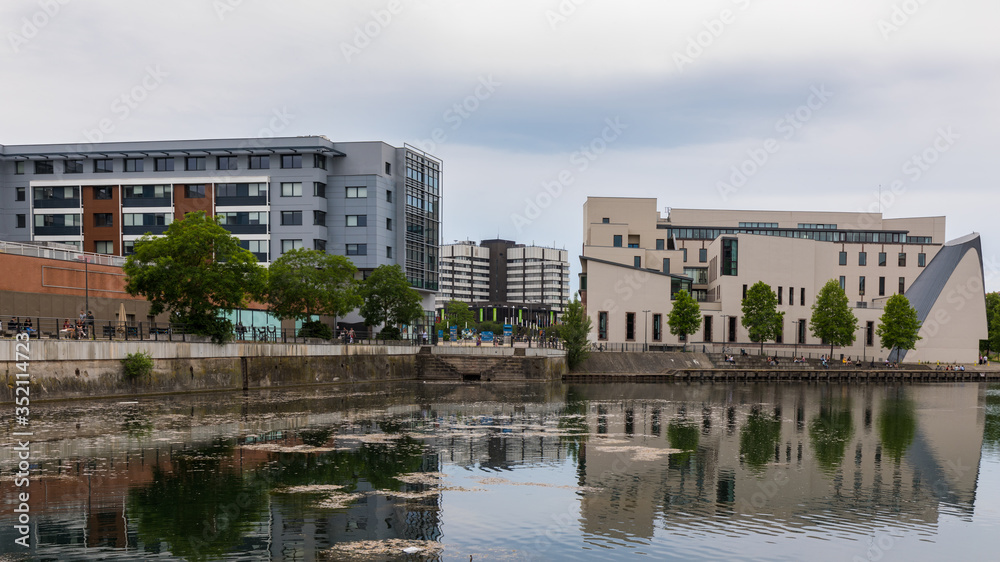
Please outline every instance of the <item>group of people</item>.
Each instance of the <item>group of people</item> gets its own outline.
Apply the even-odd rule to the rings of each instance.
[[[95,318],[91,310],[86,311],[86,314],[82,308],[76,321],[72,324],[69,319],[65,319],[60,334],[66,337],[76,339],[88,339],[94,337]]]
[[[7,324],[7,330],[14,333],[23,333],[34,334],[35,331],[30,317],[26,317],[24,321],[22,321],[17,317],[12,317]]]
[[[353,328],[349,330],[342,328],[339,336],[344,344],[353,344],[355,337],[355,332]]]

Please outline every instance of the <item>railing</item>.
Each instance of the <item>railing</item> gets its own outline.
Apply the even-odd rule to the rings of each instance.
[[[76,262],[86,261],[91,264],[104,265],[120,267],[124,264],[125,258],[123,257],[46,247],[35,244],[28,244],[6,241],[0,241],[0,252],[8,254]]]

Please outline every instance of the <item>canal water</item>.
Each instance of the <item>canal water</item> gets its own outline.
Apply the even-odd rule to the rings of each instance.
[[[1,560],[536,560],[839,560],[843,561],[995,559],[1000,544],[1000,384],[929,385],[705,384],[571,385],[407,383],[105,401],[32,404],[30,487],[30,551],[16,544],[16,460],[13,420],[3,416]]]

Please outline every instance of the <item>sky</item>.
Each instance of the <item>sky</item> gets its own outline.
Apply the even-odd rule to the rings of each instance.
[[[1000,35],[995,32],[1000,6],[995,0],[534,0],[474,1],[426,0],[331,1],[195,0],[6,0],[0,4],[1,144],[12,144],[323,135],[335,141],[377,140],[415,146],[444,160],[443,243],[499,237],[569,250],[574,291],[582,243],[582,205],[588,196],[656,197],[659,208],[878,211],[889,217],[946,215],[949,240],[976,231],[982,235],[987,291],[1000,291],[1000,198],[992,163],[1000,132]]]

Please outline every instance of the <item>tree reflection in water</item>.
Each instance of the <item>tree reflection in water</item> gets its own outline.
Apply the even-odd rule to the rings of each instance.
[[[985,447],[996,449],[1000,449],[1000,388],[992,387],[987,390],[985,398],[985,422],[983,443]]]
[[[681,453],[675,453],[670,455],[669,462],[670,466],[681,466],[689,460],[692,454],[698,447],[700,436],[700,431],[698,425],[694,422],[685,418],[671,420],[668,424],[667,431],[667,436],[670,447],[681,450]]]
[[[819,414],[810,422],[809,429],[810,441],[816,456],[817,463],[822,470],[828,474],[834,472],[840,465],[845,455],[847,445],[854,433],[850,399],[837,399],[827,396],[821,402]]]
[[[913,441],[916,433],[916,421],[915,408],[912,401],[904,397],[903,389],[899,388],[890,391],[882,406],[878,421],[878,428],[884,451],[894,460],[898,463]]]
[[[762,412],[759,406],[753,406],[747,418],[746,423],[740,432],[740,459],[753,470],[759,472],[774,458],[775,450],[780,439],[781,423],[774,415],[769,415]]]

